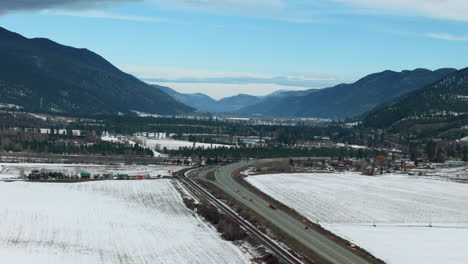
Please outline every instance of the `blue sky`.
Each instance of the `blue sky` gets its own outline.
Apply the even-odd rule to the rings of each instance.
[[[468,66],[468,1],[456,0],[435,1],[419,0],[127,0],[24,0],[17,3],[2,4],[0,8],[0,26],[30,37],[46,37],[63,44],[81,48],[87,48],[101,55],[120,68],[148,81],[170,86],[183,92],[204,92],[216,98],[242,93],[261,95],[280,89],[301,89],[326,87],[343,82],[352,82],[368,74],[388,69],[398,71],[406,69],[424,68],[435,69],[445,67],[463,68]]]

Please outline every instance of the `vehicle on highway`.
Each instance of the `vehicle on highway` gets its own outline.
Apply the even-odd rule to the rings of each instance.
[[[275,205],[271,202],[269,204],[269,208],[274,209],[272,210],[276,210],[277,209]]]

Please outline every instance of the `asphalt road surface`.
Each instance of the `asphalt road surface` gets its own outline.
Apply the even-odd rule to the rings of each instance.
[[[306,229],[304,224],[280,210],[274,210],[268,207],[270,201],[266,201],[252,193],[234,180],[231,175],[235,171],[241,168],[251,166],[258,163],[268,162],[272,160],[263,160],[259,161],[244,161],[237,163],[228,165],[217,169],[205,170],[201,172],[199,176],[204,176],[211,171],[215,170],[216,181],[214,183],[225,192],[269,221],[277,227],[305,246],[331,263],[342,264],[368,264],[369,262],[353,253],[351,249],[346,249],[323,235],[311,229]]]

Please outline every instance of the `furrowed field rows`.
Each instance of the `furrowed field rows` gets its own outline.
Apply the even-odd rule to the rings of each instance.
[[[106,181],[90,183],[68,184],[43,184],[18,182],[12,183],[0,182],[0,217],[2,221],[0,227],[0,254],[7,263],[214,263],[248,263],[248,256],[231,243],[222,240],[217,233],[200,219],[193,216],[191,211],[185,208],[180,195],[170,180],[156,180],[154,181]]]
[[[386,263],[397,264],[423,263],[428,264],[437,263],[456,264],[468,262],[468,255],[465,249],[468,233],[468,184],[449,181],[429,179],[425,177],[390,174],[372,177],[350,172],[346,173],[317,173],[261,175],[247,177],[248,182],[313,221],[317,221],[326,229],[362,247],[383,259]]]

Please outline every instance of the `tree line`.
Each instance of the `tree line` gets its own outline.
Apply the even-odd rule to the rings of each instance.
[[[301,157],[329,157],[337,159],[354,158],[372,158],[379,155],[385,155],[385,153],[381,151],[369,149],[336,148],[323,148],[291,147],[280,146],[272,147],[265,146],[267,147],[250,147],[230,148],[226,147],[212,148],[191,148],[185,147],[178,150],[168,151],[173,155],[183,157],[202,158],[209,159],[213,162],[223,160],[231,160],[253,158],[257,159],[266,158]]]
[[[61,137],[56,135],[52,135],[33,133],[29,133],[7,130],[0,130],[0,151],[13,152],[51,153],[54,154],[82,154],[105,155],[145,156],[152,157],[153,153],[150,149],[144,148],[137,144],[133,146],[101,141],[95,138],[88,138],[77,140],[67,140],[66,137]]]

